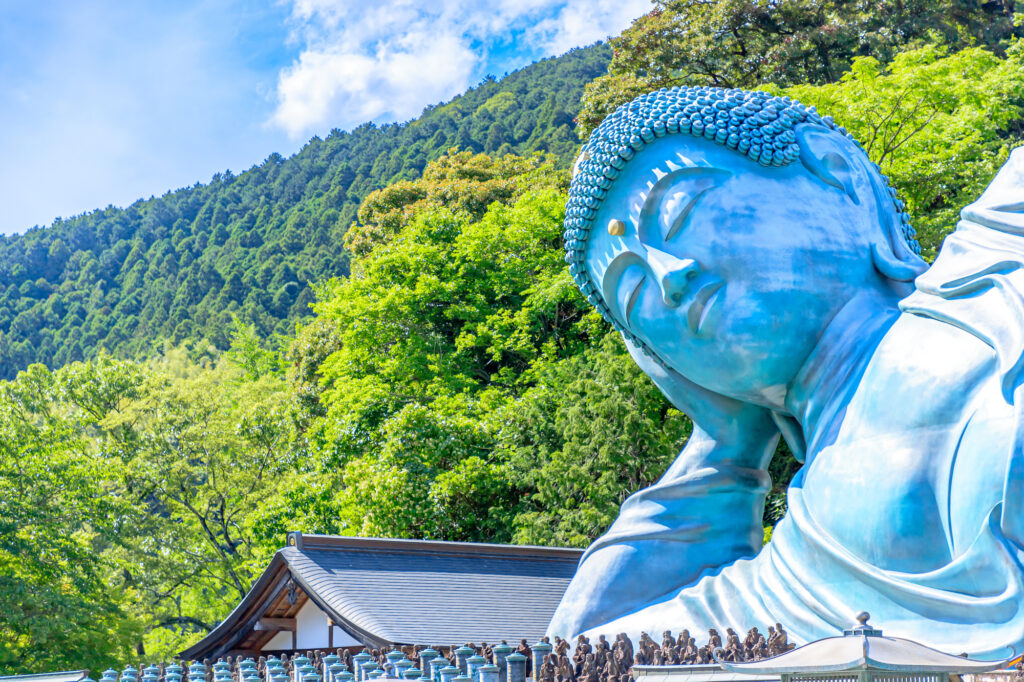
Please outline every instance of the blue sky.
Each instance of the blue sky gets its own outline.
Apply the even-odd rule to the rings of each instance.
[[[123,207],[134,200],[207,180],[219,170],[243,171],[275,151],[289,156],[314,134],[323,136],[333,128],[349,129],[367,120],[381,122],[414,118],[426,105],[451,98],[490,74],[498,76],[534,61],[617,33],[650,7],[647,0],[193,0],[0,0],[0,234],[16,232],[111,204]]]

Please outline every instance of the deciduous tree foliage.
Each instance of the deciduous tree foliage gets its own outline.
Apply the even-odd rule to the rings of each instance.
[[[765,83],[784,85],[829,83],[838,80],[848,69],[854,56],[871,56],[886,64],[903,47],[923,42],[938,42],[954,50],[978,44],[998,48],[1019,30],[1014,25],[1014,2],[977,2],[973,0],[906,0],[898,2],[867,0],[654,0],[655,10],[635,20],[632,26],[611,41],[614,55],[607,73],[587,85],[578,122],[584,136],[617,106],[649,90],[680,85],[754,88]]]
[[[338,503],[353,532],[412,536],[432,533],[433,502],[452,498],[457,485],[448,477],[446,493],[429,490],[433,479],[471,456],[486,457],[493,446],[493,434],[484,422],[487,414],[527,379],[533,364],[541,359],[569,357],[586,345],[596,323],[568,276],[559,246],[565,196],[553,189],[526,196],[507,207],[497,202],[477,221],[467,213],[426,207],[392,238],[355,263],[353,275],[321,289],[316,317],[334,327],[337,348],[317,369],[325,390],[322,399],[327,411],[322,425],[344,475]],[[465,472],[486,487],[503,478],[501,472],[478,468]],[[396,501],[395,509],[374,510],[376,497]],[[436,513],[442,518],[454,517],[442,508]]]
[[[0,490],[0,671],[110,666],[143,656],[166,658],[212,627],[244,595],[281,540],[269,547],[257,541],[258,508],[273,490],[276,476],[292,469],[301,447],[295,444],[291,400],[281,375],[253,378],[228,361],[199,365],[176,351],[149,364],[112,360],[107,354],[51,372],[37,363],[12,382],[0,382]]]
[[[104,382],[88,386],[73,381],[73,387],[36,365],[12,383],[0,383],[0,669],[6,672],[52,670],[88,667],[98,669],[113,662],[113,656],[126,655],[141,633],[143,622],[131,609],[131,589],[125,590],[108,576],[107,567],[96,552],[116,534],[121,511],[117,500],[107,496],[101,459],[92,447],[87,432],[95,422],[95,415],[117,408],[121,391],[134,391],[135,381],[113,368]]]
[[[358,257],[364,256],[377,245],[389,239],[417,212],[429,206],[444,207],[479,218],[492,203],[499,201],[506,203],[532,189],[548,186],[562,186],[568,190],[568,174],[556,170],[553,158],[546,159],[539,155],[526,158],[514,155],[492,156],[452,148],[443,156],[427,165],[420,179],[409,181],[400,181],[369,194],[358,209],[358,219],[345,235],[345,244],[350,253]]]

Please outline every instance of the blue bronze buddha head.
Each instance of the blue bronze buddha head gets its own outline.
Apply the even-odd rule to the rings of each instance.
[[[831,318],[854,296],[870,288],[897,298],[910,292],[909,282],[926,267],[901,203],[878,169],[845,130],[796,102],[762,93],[708,88],[676,88],[648,94],[620,108],[595,130],[577,161],[567,209],[565,240],[569,268],[584,294],[639,352],[633,354],[642,367],[654,362],[715,393],[778,408],[788,385],[814,347]]]

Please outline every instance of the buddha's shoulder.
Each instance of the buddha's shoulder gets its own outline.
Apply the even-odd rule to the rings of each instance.
[[[943,383],[952,379],[970,384],[996,370],[996,354],[991,346],[973,334],[953,325],[934,319],[905,313],[900,315],[885,335],[873,355],[868,371],[891,373],[903,380],[925,388],[933,382]]]
[[[858,383],[855,400],[859,409],[871,414],[872,418],[884,422],[892,418],[906,425],[924,425],[956,419],[972,404],[989,401],[986,396],[997,398],[999,394],[996,354],[991,347],[975,336],[944,322],[903,313],[888,331],[875,351]]]

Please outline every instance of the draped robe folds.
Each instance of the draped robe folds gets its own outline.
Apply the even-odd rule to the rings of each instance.
[[[797,644],[832,635],[851,625],[857,612],[867,610],[888,635],[907,637],[947,652],[994,659],[1024,653],[1024,317],[1024,150],[1016,150],[980,199],[961,212],[962,219],[930,269],[915,281],[915,290],[895,307],[869,294],[855,297],[831,324],[790,389],[787,408],[800,427],[807,459],[788,490],[788,512],[776,527],[771,542],[758,551],[734,529],[716,526],[716,517],[732,505],[749,505],[756,519],[769,482],[763,470],[710,463],[697,467],[673,467],[660,482],[628,499],[611,530],[590,547],[548,633],[575,637],[574,627],[588,635],[626,633],[636,641],[642,633],[671,629],[744,628],[782,623]]]

